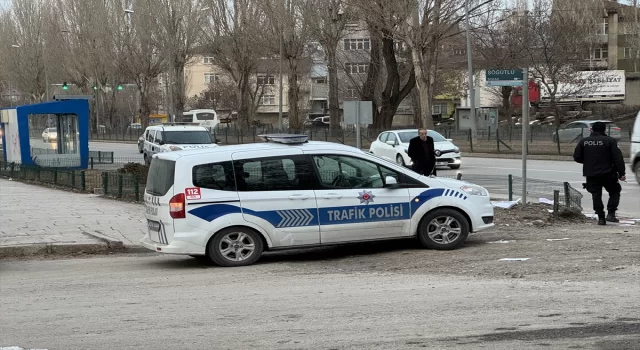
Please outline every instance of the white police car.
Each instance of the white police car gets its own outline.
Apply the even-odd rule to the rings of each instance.
[[[417,237],[424,246],[436,249],[452,249],[460,246],[470,233],[493,227],[493,209],[486,189],[469,183],[451,179],[423,176],[396,164],[355,148],[334,143],[306,142],[306,135],[261,135],[269,142],[229,146],[200,150],[169,152],[155,155],[150,167],[145,193],[146,217],[149,231],[141,241],[142,245],[157,252],[203,256],[221,266],[240,266],[255,263],[264,251],[376,240]]]
[[[160,125],[156,125],[147,127],[144,133],[139,139],[138,146],[140,153],[143,153],[145,164],[149,165],[155,154],[173,151],[198,149],[218,147],[208,129],[195,123],[167,123]]]

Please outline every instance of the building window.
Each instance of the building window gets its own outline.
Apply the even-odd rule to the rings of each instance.
[[[447,115],[448,107],[447,105],[433,105],[432,110],[432,114],[436,115],[440,114],[441,115]]]
[[[213,64],[214,62],[214,57],[204,57],[204,64]]]
[[[607,35],[609,32],[608,19],[605,18],[602,23],[599,24],[597,30],[597,34],[602,35]]]
[[[275,95],[264,95],[260,97],[260,105],[274,105],[276,104],[276,100]]]
[[[629,59],[627,58],[632,58],[633,54],[633,49],[628,47],[625,47],[624,50],[624,58]]]
[[[594,60],[607,60],[608,58],[608,48],[598,48],[594,50],[593,57]]]
[[[257,84],[260,85],[275,85],[275,77],[272,75],[258,75],[257,78]]]
[[[401,52],[405,50],[406,48],[406,46],[404,42],[399,41],[395,41],[394,44],[394,48],[395,52]]]
[[[325,84],[327,83],[327,79],[325,78],[315,78],[313,82],[317,84]]]
[[[368,73],[368,67],[369,65],[365,63],[345,63],[345,70],[347,74],[364,74]]]
[[[214,83],[218,82],[219,78],[219,77],[217,74],[213,73],[205,73],[204,75],[204,79],[206,84]]]
[[[352,99],[358,97],[357,94],[357,90],[354,88],[347,88],[346,90],[346,94],[345,98],[349,98]]]
[[[370,50],[370,41],[369,37],[364,39],[344,39],[344,50],[350,51],[351,50]]]

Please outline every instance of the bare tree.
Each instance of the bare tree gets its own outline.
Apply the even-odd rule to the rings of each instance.
[[[480,69],[512,69],[522,67],[525,61],[524,56],[524,49],[518,37],[518,13],[505,11],[500,2],[496,2],[482,15],[475,19],[485,25],[476,27],[472,32],[473,46],[472,45],[476,60],[476,67]],[[501,100],[502,112],[509,124],[513,125],[511,102],[511,98],[514,88],[510,86],[501,86],[493,89],[496,96]]]
[[[406,55],[410,53],[398,49],[404,46],[398,34],[398,28],[401,22],[405,21],[407,17],[401,18],[397,3],[384,0],[352,0],[351,3],[358,12],[367,13],[360,20],[365,23],[370,36],[370,48],[369,67],[366,74],[366,80],[362,86],[360,95],[362,99],[374,102],[374,124],[376,128],[391,128],[394,116],[401,102],[410,94],[416,83],[414,70]]]
[[[155,2],[150,0],[138,0],[133,7],[129,8],[126,0],[116,0],[119,8],[133,10],[133,16],[130,11],[125,15],[124,11],[116,13],[112,20],[116,29],[113,33],[114,46],[117,50],[118,59],[116,60],[118,67],[126,79],[133,82],[137,88],[139,107],[134,114],[139,114],[143,128],[147,126],[153,103],[153,89],[157,87],[157,79],[165,67],[165,62],[160,52],[160,44],[161,40],[155,30],[157,23],[155,18],[145,15],[151,12]]]
[[[6,79],[12,82],[12,87],[28,97],[29,102],[38,102],[43,100],[46,88],[45,67],[45,36],[47,32],[46,21],[49,11],[48,2],[43,0],[14,0],[9,12],[4,13],[2,20],[2,48],[0,52],[0,59],[4,62],[3,67],[6,71]]]
[[[558,106],[558,100],[594,86],[588,83],[589,77],[577,73],[585,68],[584,63],[589,59],[594,47],[596,24],[602,22],[602,11],[596,11],[603,6],[599,0],[566,0],[562,1],[544,0],[534,0],[532,13],[521,15],[517,20],[519,42],[524,51],[525,62],[530,68],[530,76],[540,83],[542,91],[548,94],[550,107],[554,112],[556,126],[561,124],[561,112]],[[570,86],[571,89],[558,90],[561,85]],[[600,72],[592,72],[595,77]]]
[[[169,85],[172,91],[171,97],[173,109],[172,114],[177,118],[181,118],[187,101],[185,87],[185,67],[193,57],[201,43],[202,28],[205,24],[206,7],[203,0],[154,0],[149,2],[151,12],[143,15],[154,17],[157,24],[156,30],[159,41],[160,51],[166,60],[169,73]]]
[[[303,75],[301,62],[308,56],[307,47],[312,34],[309,25],[309,21],[303,17],[305,6],[305,0],[261,0],[260,2],[264,8],[265,14],[268,19],[265,23],[270,23],[271,37],[276,38],[281,38],[282,50],[282,54],[287,63],[288,67],[287,77],[288,83],[288,106],[289,126],[295,129],[299,129],[302,124],[301,116],[299,112],[300,104],[300,83],[301,75]],[[273,43],[272,50],[275,54],[280,52],[280,40],[266,40],[266,43]]]
[[[339,128],[340,124],[338,71],[337,50],[339,44],[344,35],[346,24],[355,19],[348,7],[345,0],[306,0],[303,9],[303,13],[305,20],[309,22],[309,28],[314,39],[318,41],[323,48],[327,64],[329,83],[329,106],[330,124],[332,128]]]
[[[224,0],[208,0],[207,5],[210,9],[206,12],[211,16],[208,20],[208,25],[203,27],[205,47],[203,51],[212,57],[213,63],[229,76],[235,85],[239,123],[243,127],[248,127],[252,121],[255,111],[253,107],[256,102],[251,93],[252,88],[251,83],[252,76],[256,71],[260,57],[266,54],[265,50],[261,50],[261,29],[260,25],[263,21],[264,15],[257,1],[253,0],[238,0],[231,2]]]
[[[59,83],[66,82],[74,86],[74,91],[84,94],[94,94],[95,98],[94,107],[94,127],[97,131],[98,125],[113,126],[124,124],[116,114],[118,93],[117,86],[125,80],[118,67],[117,60],[117,51],[112,36],[117,30],[111,19],[118,14],[124,15],[122,8],[117,6],[114,1],[94,0],[56,0],[54,11],[53,34],[50,40],[55,44],[50,51],[52,60],[56,61],[62,72]]]

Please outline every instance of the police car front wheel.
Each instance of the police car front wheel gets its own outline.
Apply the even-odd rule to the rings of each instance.
[[[448,250],[458,248],[466,239],[470,230],[468,220],[459,212],[455,210],[443,208],[434,210],[423,217],[419,226],[418,237],[422,245],[428,248],[442,250]]]
[[[207,255],[211,261],[220,266],[230,267],[251,265],[256,262],[260,257],[263,251],[264,247],[262,239],[258,233],[247,228],[239,227],[234,228],[229,228],[222,230],[213,236],[208,245],[207,250]]]

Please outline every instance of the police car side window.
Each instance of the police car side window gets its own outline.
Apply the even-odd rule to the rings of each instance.
[[[278,191],[307,190],[311,190],[310,179],[310,173],[308,164],[306,160],[303,156],[287,156],[283,157],[273,157],[248,160],[234,161],[238,187],[238,191]]]
[[[389,133],[382,133],[379,137],[379,141],[382,142],[386,142],[387,136],[388,138]]]
[[[155,142],[156,144],[160,144],[163,139],[163,132],[161,131],[157,131],[156,133]]]
[[[149,130],[147,133],[147,141],[152,142],[153,142],[155,131],[156,130]]]
[[[197,187],[216,190],[229,191],[236,191],[236,186],[232,164],[229,160],[228,162],[205,164],[194,166],[192,172],[192,181],[194,186]]]
[[[353,157],[333,155],[324,155],[320,156],[313,156],[314,161],[320,180],[320,184],[326,188],[341,188],[345,189],[360,188],[383,188],[384,184],[380,169],[377,164],[363,159]]]

